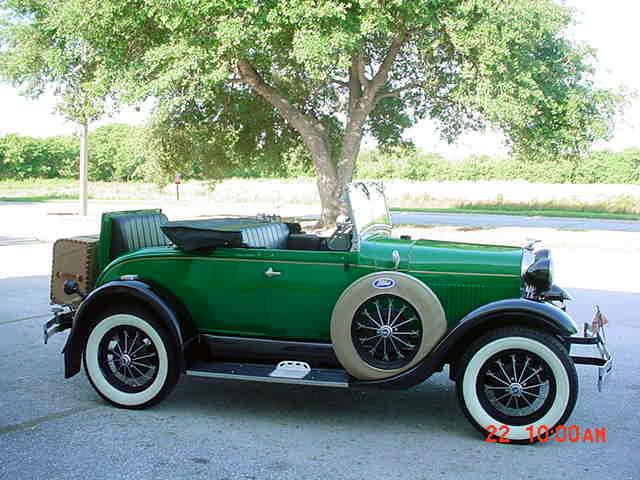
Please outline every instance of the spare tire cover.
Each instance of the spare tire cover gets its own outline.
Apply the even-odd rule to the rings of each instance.
[[[343,292],[333,310],[331,322],[331,338],[336,356],[347,372],[357,379],[366,380],[382,379],[396,375],[409,369],[421,361],[445,334],[447,325],[444,310],[439,300],[430,288],[416,278],[403,273],[392,271],[383,271],[367,275],[355,281]],[[352,324],[357,311],[365,302],[382,295],[398,297],[408,303],[415,310],[421,322],[422,332],[419,348],[410,362],[398,368],[379,368],[366,361],[357,350],[352,337]]]

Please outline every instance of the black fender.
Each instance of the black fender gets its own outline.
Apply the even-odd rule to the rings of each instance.
[[[109,304],[133,301],[149,309],[167,327],[175,341],[177,346],[181,363],[180,369],[184,372],[184,348],[186,343],[198,334],[188,311],[171,292],[159,286],[147,281],[137,280],[115,280],[107,283],[94,290],[83,300],[75,314],[71,331],[63,350],[65,362],[65,378],[70,378],[79,372],[82,360],[82,356],[89,333],[92,316]]]
[[[371,381],[353,381],[349,384],[355,388],[365,388],[404,389],[412,387],[420,383],[437,371],[441,370],[446,363],[451,363],[452,367],[465,350],[474,340],[490,330],[506,326],[526,326],[551,333],[562,337],[566,337],[577,333],[578,329],[573,319],[561,309],[550,304],[521,298],[501,300],[484,305],[467,314],[432,350],[423,361],[407,371],[389,378]]]

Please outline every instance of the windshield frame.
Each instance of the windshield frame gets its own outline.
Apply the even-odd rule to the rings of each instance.
[[[387,236],[391,236],[393,226],[389,209],[387,205],[383,182],[378,182],[370,181],[368,182],[355,182],[351,183],[346,186],[346,194],[349,213],[353,228],[352,251],[358,251],[361,241],[370,235],[377,234]]]

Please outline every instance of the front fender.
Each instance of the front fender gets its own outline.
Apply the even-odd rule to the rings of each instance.
[[[184,318],[189,313],[179,308],[170,296],[151,285],[139,280],[119,280],[106,283],[93,291],[83,300],[75,314],[71,331],[63,350],[65,362],[65,378],[69,378],[75,375],[80,369],[84,349],[90,330],[92,318],[109,304],[133,301],[150,309],[168,329],[175,341],[183,363],[183,353],[185,341],[185,335],[189,336],[193,335],[190,318]],[[184,365],[180,365],[182,370]]]
[[[474,340],[490,330],[501,327],[515,325],[526,326],[546,331],[559,336],[570,336],[578,332],[578,328],[572,318],[562,310],[550,304],[524,299],[507,299],[490,303],[480,307],[466,315],[434,348],[422,361],[411,369],[392,377],[380,380],[370,381],[354,381],[350,384],[354,387],[373,387],[389,389],[405,389],[419,384],[435,372],[441,369],[445,363],[453,363]]]

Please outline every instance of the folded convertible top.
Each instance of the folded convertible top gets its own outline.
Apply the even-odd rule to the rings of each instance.
[[[244,247],[242,232],[245,229],[265,224],[265,222],[252,218],[223,218],[221,219],[205,219],[168,222],[161,226],[163,233],[179,248],[184,251],[193,251],[203,249],[209,249],[221,247]]]

